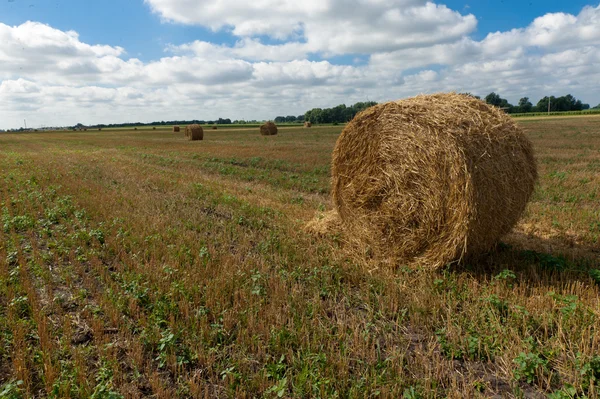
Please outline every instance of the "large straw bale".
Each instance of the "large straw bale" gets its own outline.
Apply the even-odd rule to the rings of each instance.
[[[277,135],[278,131],[278,129],[274,122],[270,121],[269,121],[262,125],[261,124],[260,131],[261,135]]]
[[[203,140],[203,129],[200,125],[196,124],[194,124],[186,126],[185,130],[185,134],[188,139],[188,140],[192,141]]]
[[[358,114],[344,129],[335,146],[332,164],[332,198],[346,233],[368,245],[376,256],[393,259],[395,263],[434,269],[490,250],[504,234],[510,231],[522,214],[533,191],[537,176],[536,164],[531,143],[510,117],[501,110],[470,96],[451,93],[419,96],[414,98],[377,105]]]

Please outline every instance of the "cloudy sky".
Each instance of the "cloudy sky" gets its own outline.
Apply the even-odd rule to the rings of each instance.
[[[57,0],[0,0],[0,129],[22,127],[25,117],[29,127],[47,126],[183,119],[266,119],[281,115],[299,115],[312,108],[369,100],[384,101],[437,91],[467,91],[484,96],[493,90],[514,103],[526,95],[535,103],[543,96],[571,94],[594,107],[600,102],[600,2],[572,0],[458,0],[434,2],[423,0]]]

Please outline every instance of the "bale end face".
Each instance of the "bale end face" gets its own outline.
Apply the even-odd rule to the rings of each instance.
[[[278,131],[278,129],[274,122],[269,121],[264,124],[260,127],[260,134],[264,136],[277,135]]]
[[[374,106],[357,115],[344,129],[335,146],[332,163],[332,198],[346,231],[369,245],[383,258],[394,258],[400,263],[435,268],[490,250],[518,221],[532,193],[537,176],[532,146],[520,128],[502,111],[472,97],[451,93],[423,96]]]
[[[172,129],[174,133],[176,133],[180,132],[180,127],[176,125],[172,127]]]

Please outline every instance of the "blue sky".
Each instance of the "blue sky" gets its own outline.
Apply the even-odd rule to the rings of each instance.
[[[23,115],[36,109],[41,124],[74,124],[73,117],[87,118],[86,123],[154,120],[159,112],[162,119],[192,118],[209,119],[220,117],[259,119],[285,114],[299,114],[313,107],[371,99],[382,101],[428,92],[456,90],[484,95],[494,90],[515,103],[524,95],[536,102],[541,96],[571,94],[595,106],[600,100],[592,87],[600,86],[600,3],[596,1],[518,0],[428,2],[424,0],[391,0],[386,3],[373,0],[266,0],[263,8],[234,0],[188,0],[54,0],[5,0],[0,3],[0,101],[0,128],[17,127]]]

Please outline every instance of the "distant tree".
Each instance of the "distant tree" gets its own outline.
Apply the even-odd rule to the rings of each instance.
[[[333,110],[330,108],[327,108],[323,109],[320,115],[320,119],[319,123],[332,123],[334,122],[333,117]]]
[[[512,104],[511,104],[505,99],[501,99],[500,106],[500,108],[502,108],[508,111],[509,113],[513,111],[514,108]]]
[[[506,112],[510,113],[515,112],[517,108],[513,106],[505,99],[501,98],[499,94],[493,92],[489,94],[485,97],[485,99],[486,103],[506,110]]]
[[[284,123],[286,120],[287,119],[283,116],[277,116],[274,120],[275,123]]]
[[[549,110],[552,112],[552,111],[556,111],[556,98],[553,96],[547,97],[549,96],[546,96],[541,99],[540,99],[536,105],[536,110],[539,112],[545,112]],[[550,102],[550,109],[548,109],[548,102]]]
[[[369,102],[359,102],[353,105],[352,107],[357,113],[362,111],[373,106],[377,105],[377,102],[371,101],[367,101]]]
[[[537,111],[542,112],[548,111],[548,102],[550,102],[550,112],[563,111],[578,111],[586,109],[589,104],[584,104],[579,100],[570,94],[567,95],[559,97],[550,96],[550,97],[547,96],[541,99],[536,106]]]
[[[290,115],[289,115],[285,117],[285,122],[288,123],[295,123],[297,120],[296,116]]]
[[[370,101],[368,102],[360,102],[350,106],[346,106],[345,104],[341,104],[332,108],[324,108],[326,109],[316,108],[312,109],[306,112],[302,119],[298,116],[298,122],[308,121],[314,124],[323,123],[344,123],[350,121],[357,113],[378,103]]]
[[[305,115],[298,115],[296,119],[297,122],[302,123],[305,121]]]
[[[571,110],[572,102],[572,96],[570,95],[566,95],[568,96],[564,96],[558,97],[553,99],[553,105],[551,102],[551,110],[554,111],[567,111]]]
[[[345,104],[341,104],[331,109],[331,122],[333,123],[338,122],[345,122],[346,112],[347,108]]]
[[[567,94],[562,101],[563,103],[563,107],[562,111],[580,111],[582,108],[582,102],[570,94]],[[561,99],[560,97],[559,100]]]
[[[365,102],[359,102],[349,107],[350,110],[345,121],[349,121],[351,120],[359,113],[370,107],[377,105],[377,102],[372,101],[369,101]]]
[[[321,121],[321,117],[322,109],[320,108],[313,108],[313,109],[306,112],[305,115],[305,120],[310,122],[314,124],[322,123]]]
[[[518,112],[522,113],[526,113],[531,112],[533,108],[533,104],[530,102],[528,97],[524,97],[519,100],[518,107]]]
[[[489,94],[485,97],[485,99],[486,103],[499,107],[501,106],[502,100],[500,96],[494,92],[493,92]]]
[[[590,105],[586,103],[585,103],[583,104],[582,105],[582,110],[588,110],[590,109]]]

